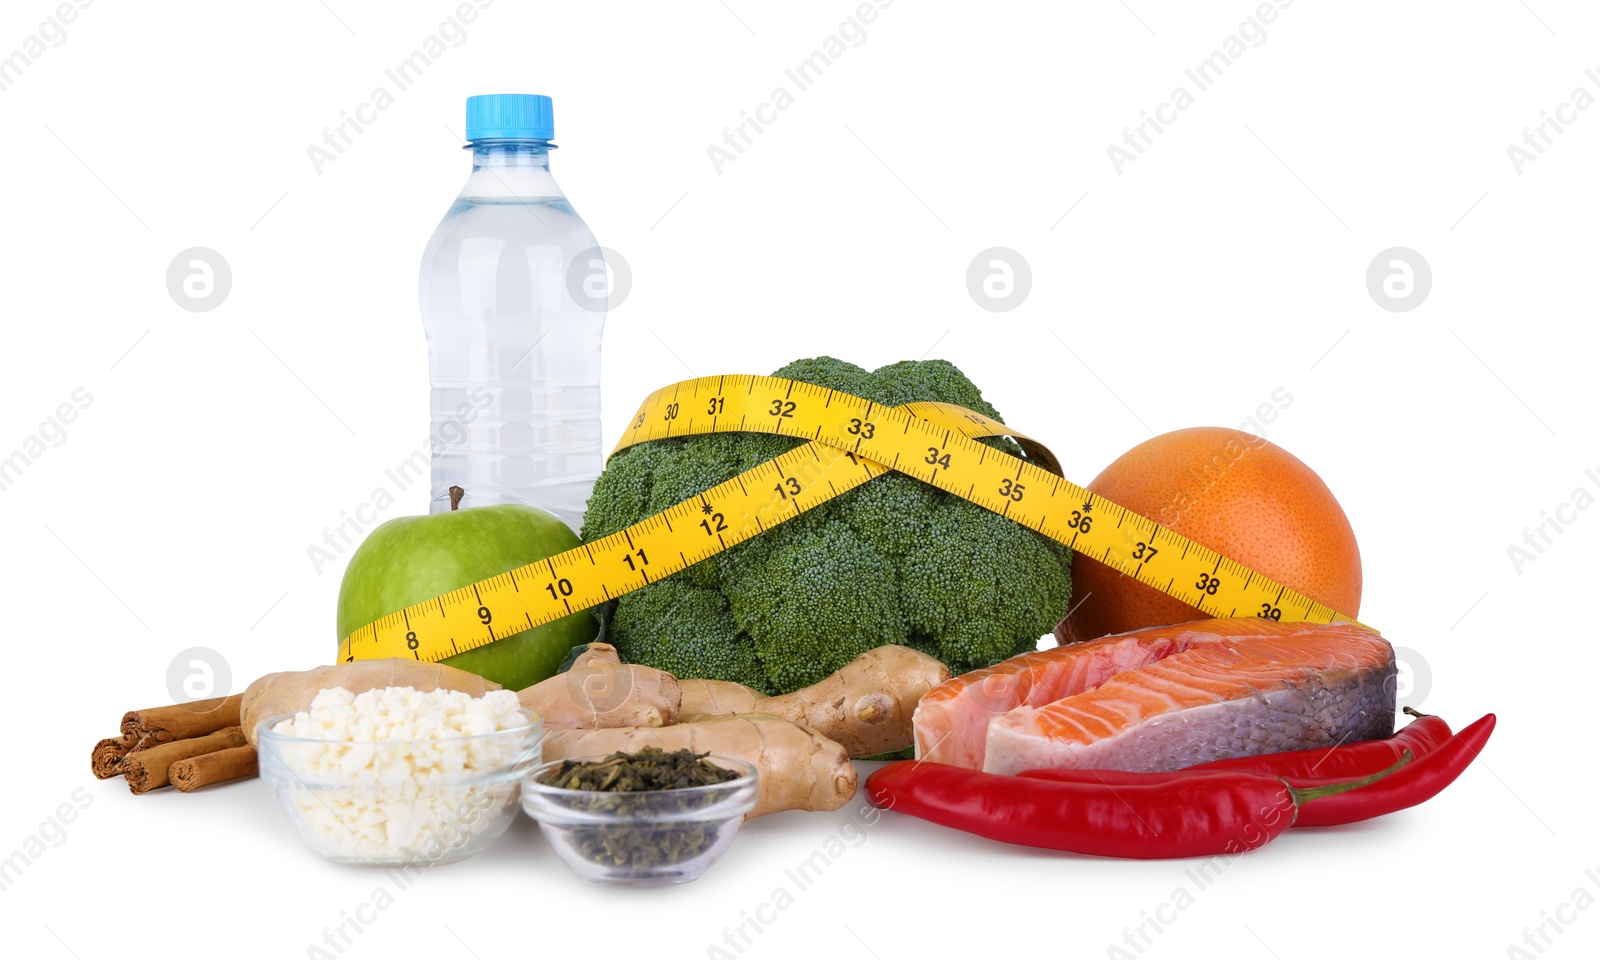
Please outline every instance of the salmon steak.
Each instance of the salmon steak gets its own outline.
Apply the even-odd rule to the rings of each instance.
[[[1138,772],[1169,771],[1212,760],[1326,746],[1390,736],[1394,729],[1396,670],[1392,646],[1374,630],[1355,623],[1283,623],[1254,617],[1206,620],[1130,632],[1030,653],[949,680],[922,697],[913,719],[916,758],[1002,774],[1032,769],[1077,767]]]

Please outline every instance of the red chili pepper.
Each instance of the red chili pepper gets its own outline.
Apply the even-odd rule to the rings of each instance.
[[[1155,784],[1184,778],[1211,776],[1235,771],[1202,770],[1198,767],[1182,768],[1174,771],[1156,772],[1133,772],[1079,767],[1075,768],[1045,768],[1022,771],[1017,776],[1062,782],[1097,784],[1114,787]],[[1341,778],[1281,776],[1258,772],[1256,775],[1284,781],[1296,788],[1307,789],[1344,782]],[[1248,773],[1253,771],[1238,771]]]
[[[1154,785],[1178,780],[1211,777],[1232,773],[1253,775],[1272,780],[1281,780],[1296,788],[1307,789],[1342,782],[1335,778],[1315,778],[1276,776],[1266,773],[1247,771],[1209,771],[1191,767],[1173,771],[1151,772],[1134,772],[1077,767],[1073,768],[1045,768],[1022,771],[1018,776],[1033,779],[1086,784],[1098,784],[1109,787]]]
[[[1451,739],[1451,728],[1439,717],[1420,714],[1406,707],[1415,720],[1389,738],[1358,742],[1334,747],[1300,750],[1213,761],[1185,769],[1197,771],[1226,771],[1255,772],[1294,779],[1344,779],[1368,775],[1392,764],[1408,749],[1419,759]]]
[[[1309,801],[1300,810],[1295,826],[1328,826],[1362,821],[1398,811],[1421,803],[1435,796],[1456,779],[1479,754],[1488,741],[1496,723],[1496,716],[1491,713],[1470,725],[1429,754],[1372,784],[1337,796],[1330,795]]]
[[[929,762],[900,760],[875,771],[867,781],[867,795],[872,804],[1004,842],[1098,856],[1148,859],[1208,856],[1241,852],[1263,846],[1293,823],[1301,805],[1376,782],[1390,771],[1357,780],[1301,789],[1277,778],[1251,773],[1218,772],[1122,786],[1004,776]]]
[[[1442,791],[1469,765],[1487,741],[1496,721],[1492,713],[1465,729],[1458,735],[1431,749],[1425,735],[1411,740],[1428,751],[1382,784],[1341,795],[1341,799],[1326,798],[1302,807],[1292,827],[1325,826],[1361,821],[1417,805]],[[1224,772],[1256,772],[1266,775],[1268,771],[1229,771],[1222,768],[1227,761],[1200,765],[1166,773],[1138,773],[1080,768],[1028,770],[1020,775],[1027,778],[1118,787],[1149,785],[1182,778],[1212,776]],[[1303,759],[1313,755],[1332,758],[1328,761],[1337,767],[1348,766],[1337,751],[1299,751],[1242,759],[1266,761],[1278,756],[1292,758],[1278,774],[1291,786],[1305,790],[1341,781],[1335,778],[1294,776],[1286,771],[1304,769]],[[1369,764],[1374,754],[1362,750],[1355,763]],[[1393,743],[1397,737],[1373,743]],[[1423,717],[1405,729],[1417,727]]]

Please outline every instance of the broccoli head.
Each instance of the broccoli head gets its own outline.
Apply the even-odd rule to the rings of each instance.
[[[908,476],[890,472],[688,569],[618,598],[609,636],[624,658],[684,676],[732,680],[774,695],[815,683],[866,650],[889,643],[906,644],[938,658],[956,672],[976,669],[1033,648],[1069,608],[1069,552],[1065,547],[992,512]],[[598,540],[705,491],[804,442],[793,438],[752,433],[729,433],[646,442],[612,456],[588,503],[583,532],[585,543]],[[840,360],[822,357],[794,362],[773,373],[894,406],[920,400],[955,403],[1000,421],[1000,415],[956,367],[942,360],[900,362],[870,372]],[[1007,437],[980,441],[1021,457],[1021,450]]]

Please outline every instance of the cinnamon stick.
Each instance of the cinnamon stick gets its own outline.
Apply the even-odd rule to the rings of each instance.
[[[182,761],[221,750],[246,745],[240,726],[231,726],[206,735],[189,739],[175,740],[131,752],[123,760],[124,772],[132,794],[139,795],[168,784],[171,765]]]
[[[256,776],[258,772],[257,749],[247,745],[229,748],[174,762],[169,769],[169,781],[181,792],[191,792],[201,787],[233,780]]]
[[[103,780],[123,774],[123,761],[127,754],[136,748],[139,742],[138,737],[125,736],[103,739],[96,744],[91,754],[91,767],[95,778]]]
[[[132,711],[125,714],[121,726],[123,736],[145,741],[142,749],[156,744],[199,737],[239,724],[242,693],[231,696]]]

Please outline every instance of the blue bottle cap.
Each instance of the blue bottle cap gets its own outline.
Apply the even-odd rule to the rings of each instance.
[[[527,94],[493,94],[468,97],[466,105],[466,140],[471,141],[490,139],[553,139],[553,114],[551,97]]]

